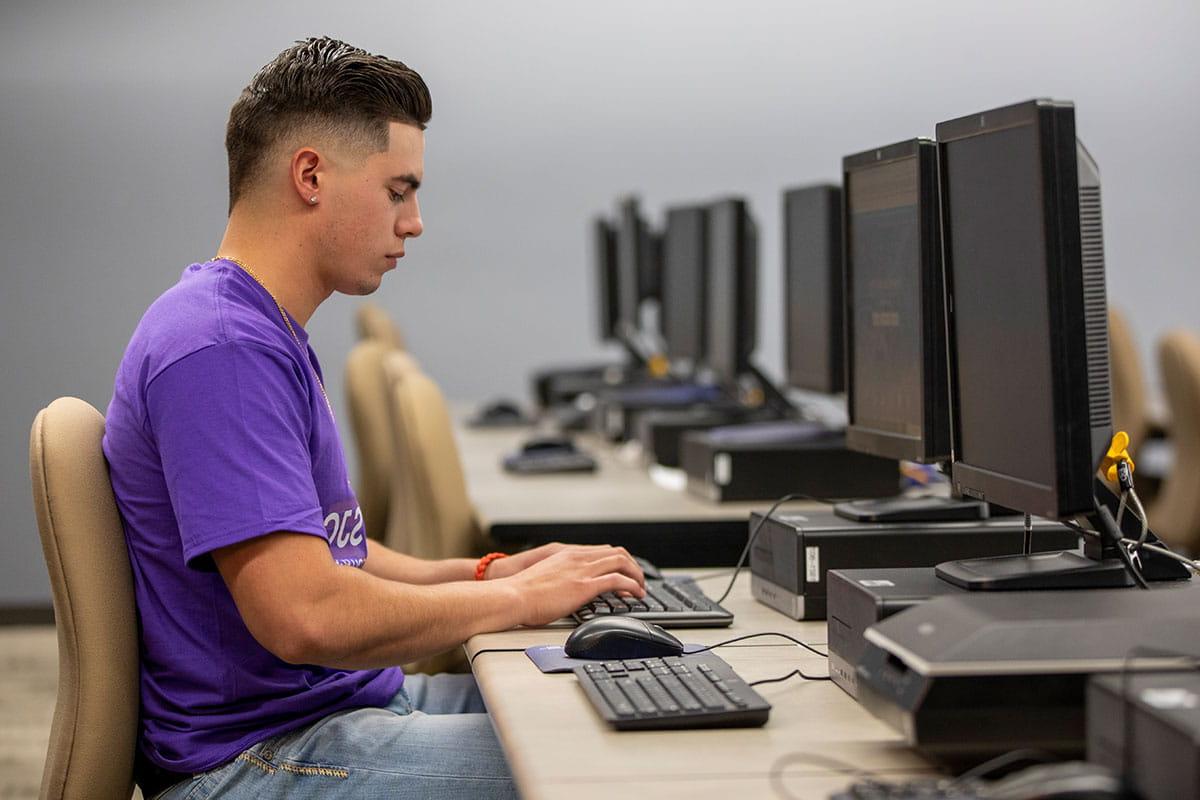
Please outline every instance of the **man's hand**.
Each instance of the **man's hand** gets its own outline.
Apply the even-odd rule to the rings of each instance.
[[[557,553],[568,550],[582,550],[591,552],[594,556],[610,554],[614,551],[628,557],[636,570],[636,579],[644,586],[644,578],[640,569],[625,548],[605,545],[569,545],[559,542],[554,542],[514,554],[506,558],[493,560],[488,566],[484,575],[485,579],[495,579],[509,577]]]
[[[549,552],[540,555],[530,564],[504,579],[518,587],[522,607],[519,611],[519,624],[530,626],[544,625],[570,614],[598,595],[612,591],[626,593],[640,598],[645,596],[644,577],[641,570],[625,549],[603,545],[593,546],[568,546],[555,543],[492,563],[496,565],[550,548]]]

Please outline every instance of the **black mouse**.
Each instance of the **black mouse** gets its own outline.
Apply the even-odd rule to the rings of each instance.
[[[508,400],[500,399],[487,404],[478,412],[477,417],[484,421],[501,421],[522,419],[523,415],[516,403]]]
[[[610,660],[678,656],[683,653],[683,644],[663,628],[640,619],[624,616],[610,616],[590,620],[577,627],[568,637],[564,646],[564,653],[571,658]]]
[[[575,452],[575,444],[569,438],[550,436],[533,438],[526,441],[521,448],[522,453],[529,454],[564,453]]]

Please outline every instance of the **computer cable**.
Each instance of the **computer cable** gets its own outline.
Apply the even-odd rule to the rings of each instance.
[[[476,651],[469,659],[469,665],[473,665],[475,660],[481,655],[491,653],[524,653],[527,648],[490,648]]]
[[[766,636],[776,636],[784,638],[822,658],[828,658],[828,654],[820,651],[811,645],[787,634],[769,631],[743,635],[695,650],[688,651],[685,655],[691,655],[711,650],[745,640]],[[748,683],[749,686],[756,686],[762,684],[783,682],[795,676],[799,676],[806,680],[815,681],[827,681],[832,679],[828,676],[810,675],[798,668],[782,676],[774,678],[763,679]]]
[[[1128,548],[1144,549],[1177,561],[1200,574],[1200,561],[1190,559],[1163,546],[1154,544],[1146,543],[1139,545],[1138,540],[1122,537],[1120,542]],[[1100,536],[1097,532],[1084,528],[1076,523],[1069,521],[1062,521],[1064,526],[1081,535],[1096,538]]]
[[[741,554],[735,567],[729,584],[724,592],[716,602],[719,605],[728,597],[749,554],[753,544],[757,538],[763,526],[779,506],[786,502],[796,500],[808,500],[831,505],[839,501],[817,497],[801,493],[790,493],[778,499],[760,519],[751,532],[746,545]]]
[[[688,655],[707,651],[746,640],[766,636],[776,636],[784,638],[818,656],[826,659],[829,655],[818,650],[812,645],[787,634],[779,632],[768,631],[743,635],[694,650],[689,651]]]
[[[883,789],[895,784],[880,780],[876,777],[883,774],[883,770],[866,770],[831,756],[803,751],[796,751],[782,756],[773,763],[769,770],[769,778],[772,789],[777,796],[793,800],[799,800],[798,796],[791,793],[783,783],[786,769],[793,765],[808,764],[820,767],[834,773],[845,775],[869,785],[873,785]]]

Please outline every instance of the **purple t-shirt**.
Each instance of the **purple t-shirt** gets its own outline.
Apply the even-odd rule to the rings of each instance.
[[[350,484],[338,432],[313,372],[320,369],[303,328],[291,320],[302,347],[296,345],[270,295],[237,265],[221,260],[188,266],[178,283],[152,304],[133,334],[117,374],[103,444],[130,554],[140,628],[141,749],[152,762],[175,772],[201,772],[226,762],[254,743],[347,708],[386,705],[404,682],[400,669],[349,671],[283,662],[261,646],[249,633],[210,555],[214,549],[281,530],[309,534],[328,541],[331,558],[346,568],[360,568],[368,552],[361,512]]]

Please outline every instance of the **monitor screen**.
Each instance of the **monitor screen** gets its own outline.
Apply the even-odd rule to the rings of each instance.
[[[956,410],[959,418],[956,458],[984,470],[1014,476],[1049,489],[1055,482],[1053,422],[1045,224],[1037,126],[1028,124],[944,143],[942,153],[946,211],[946,245],[950,260],[955,348],[952,356],[957,376]]]
[[[842,391],[844,386],[842,280],[841,188],[836,186],[821,185],[792,190],[784,194],[785,341],[787,382],[791,386],[816,392],[835,393]]]
[[[618,301],[618,280],[616,258],[615,236],[612,226],[604,218],[595,218],[592,227],[592,253],[596,292],[597,329],[601,341],[607,342],[617,340],[617,320],[619,316]]]
[[[666,217],[666,225],[662,239],[661,312],[662,330],[666,342],[668,355],[673,359],[685,359],[694,363],[704,358],[704,313],[706,298],[707,258],[707,209],[703,206],[669,208]]]
[[[922,436],[922,330],[921,307],[922,265],[918,160],[916,155],[853,171],[847,174],[847,253],[853,284],[848,311],[853,354],[851,361],[851,417],[855,427],[918,441]]]

